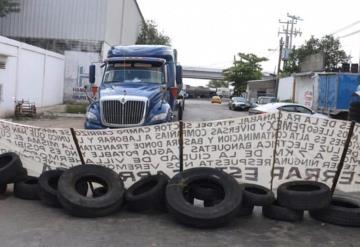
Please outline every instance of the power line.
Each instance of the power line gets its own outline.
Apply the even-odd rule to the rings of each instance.
[[[343,31],[356,25],[360,23],[360,20],[357,21],[344,27],[339,29],[329,35],[333,35]]]
[[[360,30],[356,30],[358,31],[355,31],[351,33],[338,37],[339,38],[345,38],[356,34],[360,33]]]

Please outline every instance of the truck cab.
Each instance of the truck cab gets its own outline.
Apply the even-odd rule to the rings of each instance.
[[[175,117],[175,111],[182,108],[177,99],[178,93],[182,87],[182,70],[181,66],[177,65],[176,51],[166,46],[142,45],[135,45],[133,46],[117,46],[111,48],[103,65],[104,71],[103,77],[99,87],[97,99],[89,105],[86,117],[85,128],[90,129],[119,128],[158,124],[172,121]],[[95,83],[95,67],[91,64],[89,78],[90,83]]]

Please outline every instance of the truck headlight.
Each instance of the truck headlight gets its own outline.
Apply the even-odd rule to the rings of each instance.
[[[86,115],[86,119],[89,121],[95,122],[98,121],[98,120],[97,116],[93,113],[89,111]]]
[[[168,115],[167,113],[163,113],[156,115],[153,117],[152,116],[151,122],[160,121],[166,120],[166,119]]]

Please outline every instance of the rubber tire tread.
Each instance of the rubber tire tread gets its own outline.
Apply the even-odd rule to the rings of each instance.
[[[143,178],[129,187],[125,194],[125,199],[127,207],[130,211],[134,211],[138,212],[145,211],[165,211],[166,207],[165,193],[166,187],[169,181],[169,177],[161,174],[151,175]],[[140,193],[135,193],[136,191],[142,189],[146,189]],[[155,185],[152,184],[155,182]]]
[[[119,175],[112,170],[103,166],[95,165],[79,165],[81,166],[76,166],[69,169],[62,174],[59,180],[58,187],[58,197],[59,201],[65,210],[67,212],[71,215],[79,217],[91,218],[107,216],[112,214],[119,210],[122,205],[125,192],[124,184]],[[100,197],[87,197],[79,193],[76,187],[77,184],[87,177],[91,177],[94,182],[104,183],[107,190],[106,194]]]
[[[280,221],[295,222],[301,221],[303,219],[304,211],[300,210],[295,210],[284,207],[279,205],[277,201],[275,201],[272,205],[263,207],[262,209],[262,213],[264,217],[271,219]]]
[[[293,181],[291,182],[287,182],[280,185],[277,190],[277,199],[279,204],[288,208],[298,210],[314,210],[324,208],[328,206],[331,200],[331,195],[330,188],[325,184],[319,182],[313,181]],[[303,191],[298,190],[290,189],[295,186],[303,188]],[[311,187],[318,188],[315,190],[306,190],[306,187]]]
[[[16,182],[14,185],[14,196],[25,200],[39,200],[38,187],[38,180],[40,180],[36,177],[28,176],[22,181]]]
[[[246,204],[251,205],[260,206],[264,206],[271,205],[274,201],[275,200],[274,193],[269,189],[263,186],[255,184],[246,183],[240,185],[243,191],[243,199]],[[265,193],[257,193],[251,190],[258,190],[263,192]]]
[[[332,200],[329,206],[325,208],[317,210],[311,211],[309,212],[311,217],[317,220],[328,223],[336,225],[354,227],[360,227],[360,200],[358,199],[341,196],[333,196]],[[346,207],[334,204],[334,202],[339,202],[353,205],[356,207],[352,208]]]
[[[235,218],[238,213],[242,200],[242,192],[236,180],[230,175],[220,170],[212,168],[192,168],[179,173],[172,178],[166,188],[166,196],[168,211],[178,222],[192,227],[203,228],[213,228],[222,226],[228,223]],[[186,191],[190,183],[197,180],[209,180],[223,187],[225,194],[225,198],[219,203],[210,207],[197,207],[187,201],[184,196],[184,191]]]

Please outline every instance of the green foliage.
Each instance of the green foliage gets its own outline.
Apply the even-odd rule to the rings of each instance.
[[[66,106],[66,113],[78,114],[83,113],[81,114],[85,114],[87,110],[87,104],[69,104],[67,105]]]
[[[171,45],[171,41],[170,37],[167,36],[158,30],[157,24],[153,21],[149,20],[145,22],[147,23],[143,23],[142,27],[137,39],[136,44],[153,45],[165,45],[169,46]]]
[[[208,83],[207,87],[212,88],[228,88],[229,84],[229,82],[224,80],[212,80]]]
[[[248,81],[253,80],[257,80],[262,78],[262,69],[260,63],[268,60],[267,58],[259,57],[254,54],[238,53],[239,59],[235,59],[233,66],[225,70],[224,73],[225,81],[232,82],[235,89],[235,95],[240,95],[241,93],[246,91],[246,86]]]
[[[18,12],[20,11],[19,4],[18,0],[0,0],[0,17],[4,17],[10,13],[13,12]]]
[[[324,54],[325,64],[325,71],[331,71],[334,69],[338,68],[339,64],[343,63],[348,61],[349,59],[344,50],[341,49],[341,44],[339,40],[330,35],[328,35],[320,39],[312,37],[301,46],[300,48],[292,50],[290,54],[288,62],[284,69],[283,73],[288,74],[294,73],[300,71],[300,66],[299,68],[300,63],[304,61],[307,56],[322,53]]]

